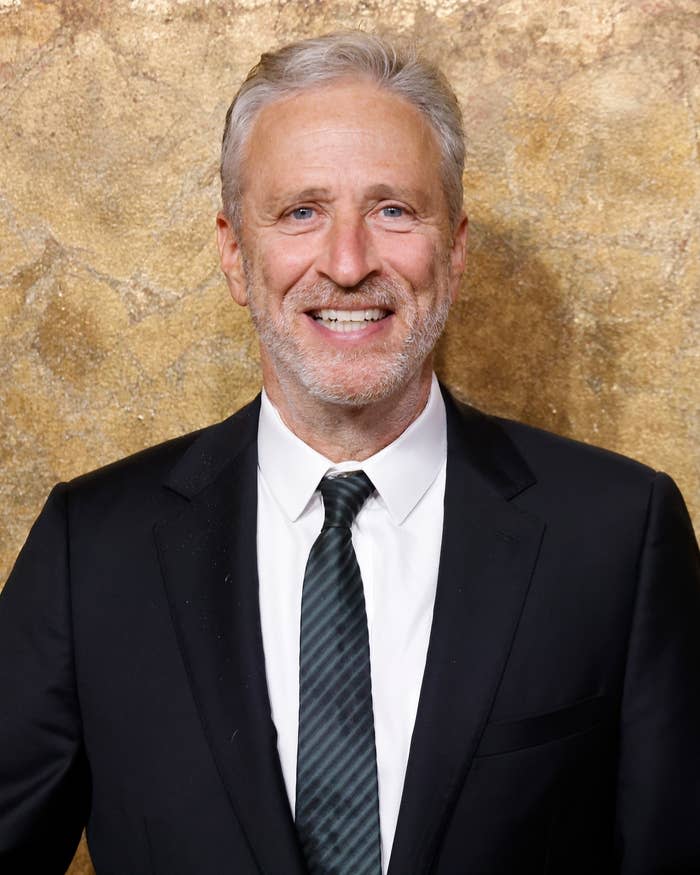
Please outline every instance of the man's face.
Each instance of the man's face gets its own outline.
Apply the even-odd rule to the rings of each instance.
[[[248,305],[260,339],[264,375],[291,389],[299,389],[319,400],[344,404],[362,404],[392,396],[430,368],[430,353],[443,327],[463,269],[466,219],[454,233],[450,227],[440,174],[440,155],[432,129],[413,106],[368,82],[341,82],[281,100],[263,109],[252,128],[243,164],[242,228],[238,238],[224,217],[219,215],[219,239],[223,268],[236,301]]]

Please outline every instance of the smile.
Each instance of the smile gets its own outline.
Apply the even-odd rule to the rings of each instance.
[[[365,328],[367,324],[380,321],[390,314],[388,310],[376,308],[356,310],[322,309],[316,311],[312,311],[309,315],[328,329],[337,332],[348,332],[357,331]]]

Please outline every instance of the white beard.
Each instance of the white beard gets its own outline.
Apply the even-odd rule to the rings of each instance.
[[[248,264],[244,262],[249,308],[261,343],[274,367],[277,377],[283,386],[286,379],[293,378],[314,398],[323,402],[359,407],[388,398],[408,384],[421,368],[432,351],[444,328],[451,301],[446,291],[437,296],[437,305],[425,314],[418,310],[416,299],[398,284],[388,280],[369,279],[350,292],[339,288],[329,281],[294,289],[284,297],[282,315],[272,318],[263,305],[264,295],[252,279]],[[292,324],[300,310],[343,308],[343,300],[361,306],[384,308],[400,314],[408,324],[409,330],[398,349],[348,350],[328,350],[321,352],[303,348],[293,330]]]

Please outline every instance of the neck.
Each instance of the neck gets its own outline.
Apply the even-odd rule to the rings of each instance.
[[[415,420],[425,407],[430,392],[432,373],[432,363],[429,359],[412,380],[390,396],[362,406],[325,402],[309,396],[306,392],[287,385],[283,387],[274,374],[263,374],[266,393],[289,429],[304,442],[333,462],[352,460],[361,461],[373,455],[396,439]]]

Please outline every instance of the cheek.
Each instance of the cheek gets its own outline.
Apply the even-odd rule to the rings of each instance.
[[[433,282],[438,275],[440,259],[439,248],[433,240],[427,237],[409,234],[397,234],[385,242],[383,249],[383,258],[399,276],[409,283],[416,292],[420,292],[424,286]]]
[[[259,263],[263,282],[268,290],[274,290],[276,295],[281,297],[292,287],[302,280],[313,263],[313,254],[312,247],[308,242],[304,242],[300,236],[278,237],[265,242],[259,249]]]

